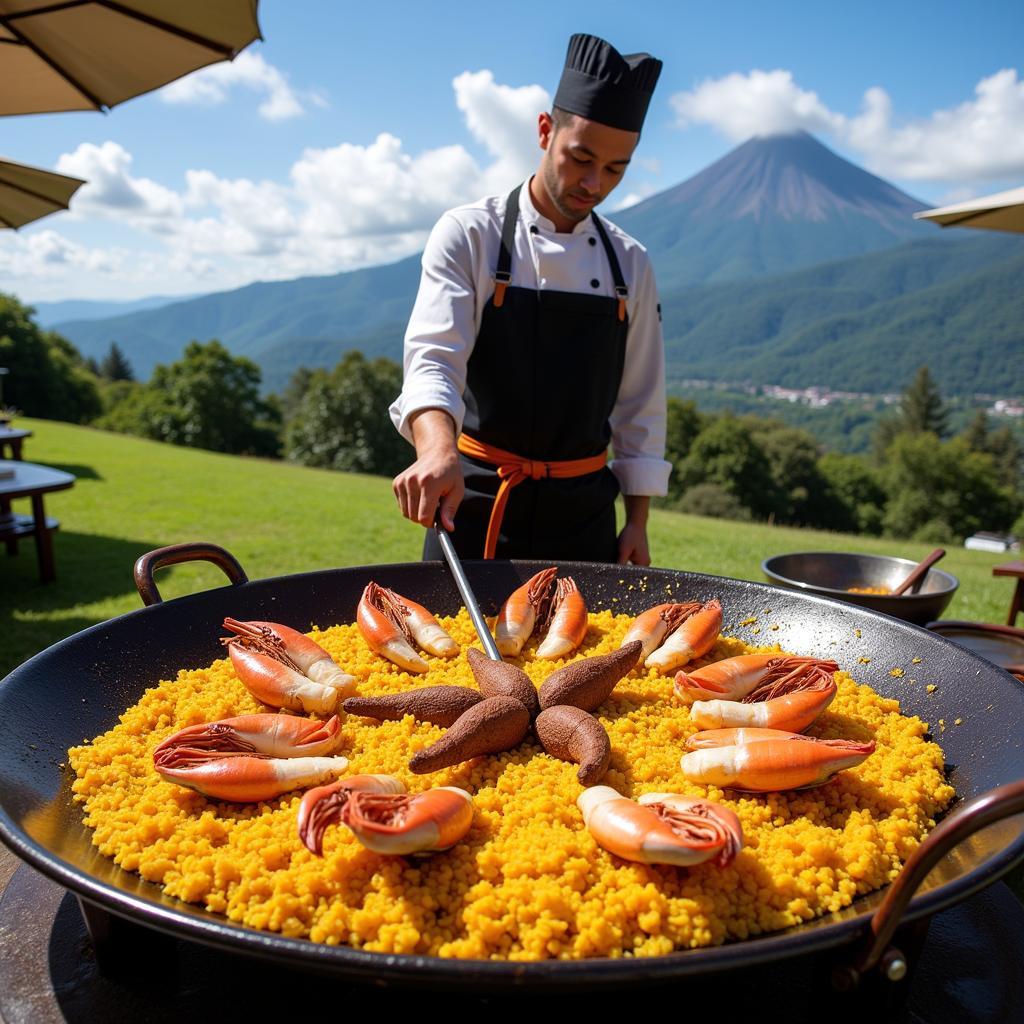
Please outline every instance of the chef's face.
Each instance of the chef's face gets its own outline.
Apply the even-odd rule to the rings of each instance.
[[[639,139],[639,133],[621,130],[576,115],[557,112],[555,121],[549,113],[539,115],[539,140],[543,154],[540,166],[540,175],[549,198],[565,223],[559,226],[569,229],[576,223],[583,220],[620,183]]]

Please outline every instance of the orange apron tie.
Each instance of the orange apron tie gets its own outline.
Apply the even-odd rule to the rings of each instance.
[[[527,479],[566,478],[581,476],[598,471],[607,464],[607,452],[581,459],[548,462],[526,459],[461,433],[457,440],[458,450],[469,457],[495,465],[501,481],[489,520],[483,558],[493,559],[505,509],[511,489]]]

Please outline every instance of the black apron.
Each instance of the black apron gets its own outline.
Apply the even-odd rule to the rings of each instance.
[[[628,319],[625,310],[627,291],[616,255],[597,215],[590,216],[607,258],[617,297],[518,287],[511,283],[510,272],[521,185],[508,197],[495,279],[504,294],[499,306],[489,298],[467,368],[465,434],[525,458],[547,461],[575,460],[606,452],[612,436],[609,420],[618,394],[625,360]],[[618,560],[614,502],[620,486],[606,466],[599,471],[567,479],[528,479],[511,489],[494,557],[612,562]],[[494,465],[459,454],[467,490],[456,514],[452,540],[461,558],[482,558],[489,518],[500,481]],[[423,559],[440,560],[443,556],[433,531],[427,531]]]

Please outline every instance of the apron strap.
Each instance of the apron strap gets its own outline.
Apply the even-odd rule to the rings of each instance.
[[[519,214],[519,200],[522,184],[513,190],[507,198],[496,270],[494,275],[495,287],[493,302],[495,307],[501,307],[504,301],[505,291],[511,280],[511,266],[515,232]],[[607,257],[612,275],[615,293],[618,298],[618,319],[623,322],[626,317],[626,307],[628,292],[618,259],[601,219],[593,212],[591,217]]]
[[[506,289],[511,280],[511,264],[515,233],[519,212],[519,198],[522,184],[513,190],[507,198],[496,271],[494,276],[495,286],[493,305],[498,308],[503,305]]]
[[[628,290],[624,280],[618,260],[601,220],[596,214],[592,213],[591,215],[595,228],[602,243],[611,268],[615,292],[618,298],[618,319],[623,322],[626,318],[626,305],[628,297]]]

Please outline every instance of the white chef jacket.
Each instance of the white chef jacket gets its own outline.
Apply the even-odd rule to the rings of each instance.
[[[507,196],[494,196],[446,212],[432,230],[423,253],[421,283],[405,336],[403,390],[389,411],[396,428],[411,442],[409,416],[420,409],[439,408],[452,415],[458,433],[462,428],[467,367],[480,327],[484,309],[494,290],[494,279]],[[629,323],[624,367],[619,391],[610,419],[614,457],[610,464],[624,494],[665,495],[671,466],[664,458],[666,419],[663,342],[655,280],[646,250],[630,236],[602,217],[629,291],[628,308]],[[512,251],[511,286],[616,297],[608,260],[589,215],[568,233],[557,232],[553,223],[534,208],[527,183],[520,191],[520,212]],[[572,401],[572,380],[566,380],[566,401]]]

